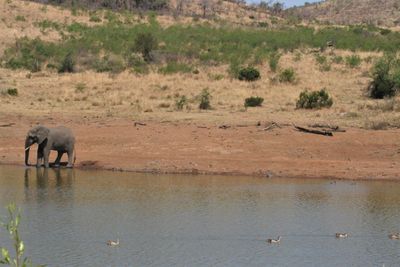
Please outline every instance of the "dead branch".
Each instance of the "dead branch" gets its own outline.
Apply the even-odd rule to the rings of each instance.
[[[135,126],[139,125],[140,126],[146,126],[146,123],[139,122],[135,122],[134,125]]]
[[[262,129],[262,130],[266,131],[271,130],[275,128],[282,128],[280,125],[275,122],[271,122],[269,125]]]
[[[346,130],[341,128],[340,127],[336,125],[320,124],[311,124],[313,125],[308,125],[309,127],[316,128],[323,128],[324,130],[329,129],[329,131],[336,132],[346,132]]]
[[[322,131],[318,130],[309,129],[302,127],[298,127],[300,126],[293,125],[296,129],[302,132],[310,133],[315,134],[327,136],[333,136],[333,133],[331,131],[321,130]]]
[[[9,124],[4,124],[0,125],[0,127],[10,127],[16,124],[14,123],[7,123]]]
[[[231,127],[232,126],[226,125],[222,125],[217,128],[223,129],[227,129]]]

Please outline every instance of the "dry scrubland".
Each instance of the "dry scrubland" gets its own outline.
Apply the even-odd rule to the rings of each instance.
[[[197,74],[192,73],[164,74],[158,73],[156,65],[150,65],[150,74],[140,75],[127,71],[118,74],[87,71],[70,74],[59,74],[54,71],[43,70],[37,73],[21,70],[0,69],[0,88],[17,88],[19,96],[1,95],[0,100],[3,114],[11,113],[23,115],[61,113],[67,113],[97,117],[121,117],[139,120],[198,120],[219,123],[240,123],[259,121],[275,121],[285,123],[300,123],[323,122],[345,126],[378,129],[400,126],[400,101],[397,97],[389,100],[372,100],[367,97],[366,90],[370,81],[370,71],[373,64],[381,54],[376,52],[354,52],[329,49],[323,52],[318,52],[314,49],[304,48],[289,52],[279,51],[282,55],[276,72],[272,71],[265,60],[256,65],[261,74],[261,79],[254,82],[246,82],[231,78],[229,74],[229,65],[225,64],[216,67],[203,65],[196,66]],[[2,52],[8,46],[12,45],[16,38],[26,36],[30,38],[39,37],[44,40],[56,42],[62,38],[57,30],[39,28],[37,22],[45,20],[68,24],[74,22],[84,23],[90,26],[105,22],[92,22],[88,13],[77,11],[73,15],[70,10],[30,2],[1,0],[0,5],[3,25],[0,29]],[[306,90],[318,90],[324,87],[332,97],[334,103],[331,108],[315,110],[296,110],[296,102],[301,91]],[[333,63],[326,70],[317,60],[318,56],[327,57],[327,63],[340,56],[344,59],[352,55],[358,55],[362,60],[360,65],[353,68],[346,65],[345,61]],[[205,87],[211,94],[211,110],[201,112],[198,108],[198,96]],[[244,109],[244,99],[251,96],[259,96],[264,98],[263,107]],[[293,68],[295,75],[295,81],[291,83],[278,82],[279,72],[287,68]],[[166,15],[157,17],[157,21],[164,27],[175,23],[189,22],[193,19],[186,17],[180,18],[178,22],[171,17]],[[176,103],[184,95],[188,101],[182,110],[177,110]],[[147,18],[133,15],[132,23],[147,23]],[[122,20],[123,14],[117,14]]]

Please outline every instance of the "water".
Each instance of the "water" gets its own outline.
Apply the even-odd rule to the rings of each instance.
[[[0,207],[14,201],[22,210],[22,222],[21,233],[27,247],[26,253],[34,262],[51,266],[384,266],[400,266],[400,241],[391,240],[386,236],[391,232],[400,231],[400,183],[390,182],[363,182],[290,179],[274,179],[242,177],[157,175],[92,171],[66,170],[39,170],[0,166]],[[280,245],[272,245],[265,242],[266,238],[276,238],[279,234],[283,237]],[[0,244],[10,246],[9,239],[4,230],[0,230]],[[106,240],[120,238],[120,247],[107,247]],[[350,238],[339,240],[334,237],[335,232],[349,232]],[[0,214],[6,215],[5,209],[1,209]]]

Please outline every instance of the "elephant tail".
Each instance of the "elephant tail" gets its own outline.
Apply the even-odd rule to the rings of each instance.
[[[73,165],[75,165],[76,157],[76,150],[74,150],[74,158]]]

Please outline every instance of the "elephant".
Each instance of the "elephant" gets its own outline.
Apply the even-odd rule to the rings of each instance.
[[[42,159],[44,159],[44,167],[49,169],[49,159],[50,151],[53,150],[57,151],[58,153],[57,157],[54,163],[55,168],[60,166],[60,161],[64,153],[68,153],[68,161],[67,168],[72,168],[74,164],[75,158],[75,153],[74,149],[75,143],[75,138],[73,132],[68,128],[61,126],[54,128],[48,128],[44,126],[40,125],[34,127],[28,131],[25,142],[25,165],[29,167],[29,154],[30,148],[33,144],[38,143],[37,156],[37,162],[36,167],[40,169],[41,165]]]

